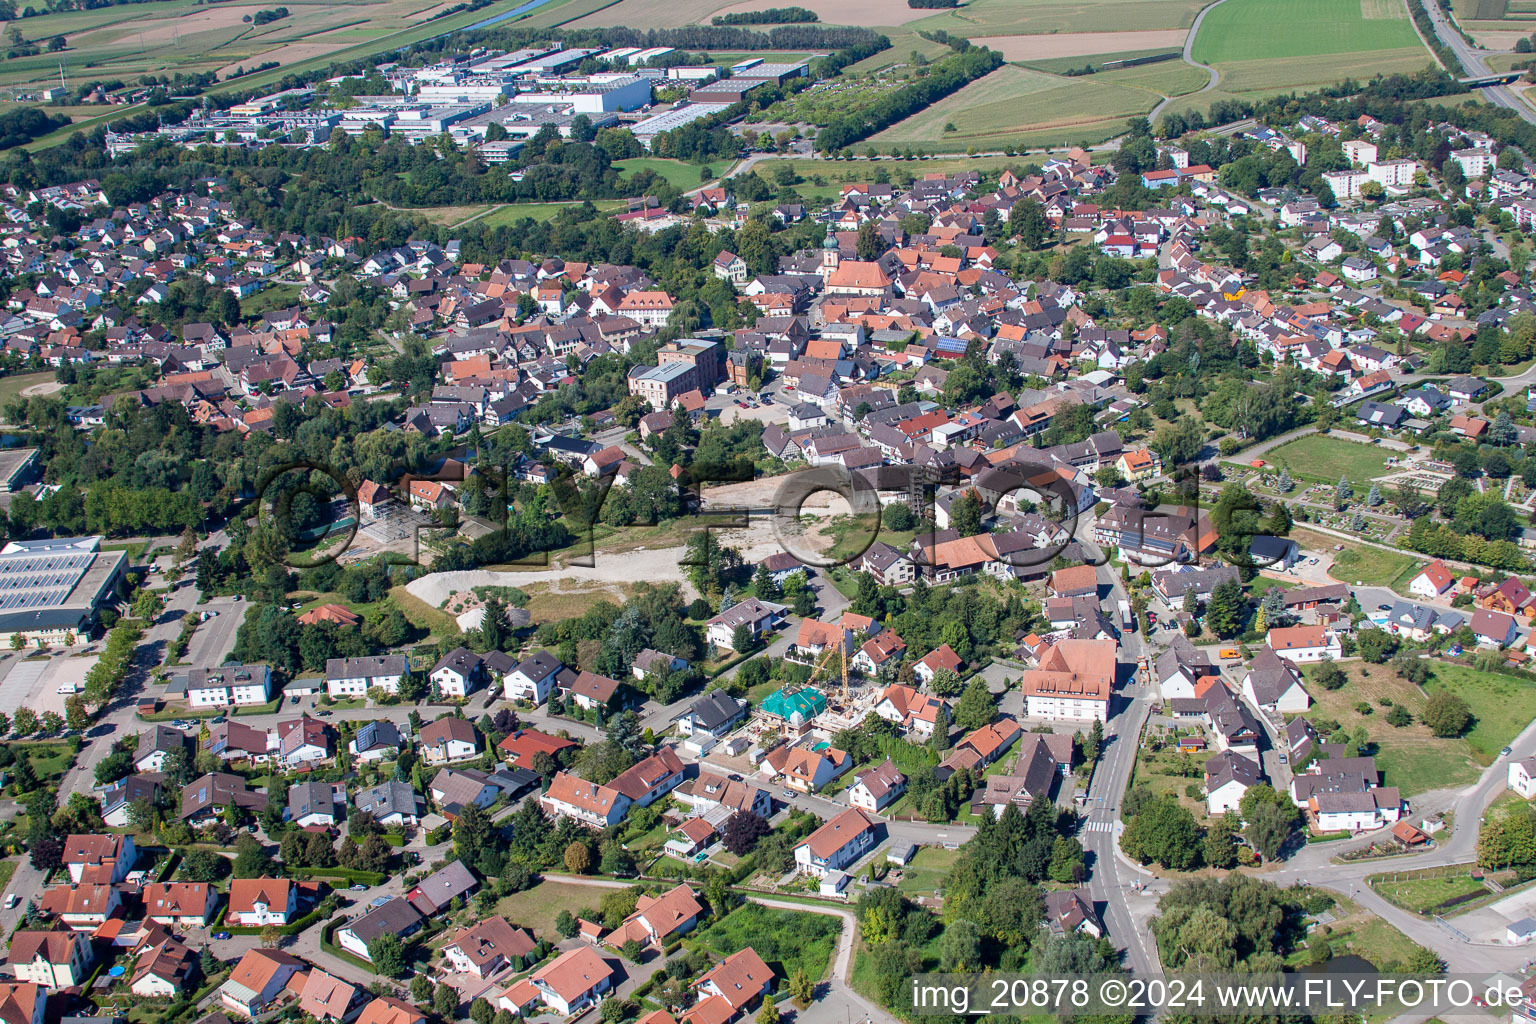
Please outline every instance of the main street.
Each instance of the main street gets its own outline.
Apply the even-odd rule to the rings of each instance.
[[[1132,912],[1132,901],[1150,900],[1132,889],[1132,883],[1142,881],[1141,872],[1119,854],[1118,843],[1123,824],[1120,818],[1121,802],[1127,788],[1141,734],[1151,710],[1151,693],[1138,668],[1149,647],[1135,628],[1125,630],[1120,639],[1118,661],[1131,666],[1131,675],[1111,702],[1111,716],[1104,730],[1103,746],[1088,791],[1088,803],[1081,841],[1090,858],[1089,890],[1096,903],[1105,906],[1104,921],[1112,942],[1125,952],[1126,965],[1138,973],[1154,973],[1160,968],[1157,953],[1144,925]],[[1097,579],[1111,617],[1118,622],[1117,603],[1130,600],[1119,576],[1109,564],[1098,566]],[[1089,555],[1103,558],[1084,524],[1077,538]]]
[[[1441,0],[1423,0],[1425,8],[1439,40],[1451,50],[1461,65],[1461,69],[1468,77],[1478,77],[1490,74],[1483,51],[1469,44],[1456,28],[1449,23],[1441,4]],[[1498,85],[1479,89],[1478,93],[1492,103],[1511,110],[1529,123],[1536,125],[1536,112],[1520,97],[1505,86]],[[1458,69],[1448,68],[1449,73],[1456,74]]]

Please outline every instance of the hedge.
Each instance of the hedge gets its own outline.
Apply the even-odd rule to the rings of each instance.
[[[311,879],[335,879],[375,886],[388,881],[391,876],[387,874],[357,869],[350,869],[339,867],[291,867],[286,869],[286,873],[292,878]]]
[[[324,912],[322,908],[318,907],[299,919],[279,928],[278,933],[284,936],[295,936],[320,920]],[[267,926],[256,927],[238,926],[229,926],[223,929],[233,935],[260,935]]]

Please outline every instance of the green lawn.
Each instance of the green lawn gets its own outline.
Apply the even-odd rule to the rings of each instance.
[[[638,157],[625,160],[615,161],[612,165],[626,177],[644,171],[651,171],[679,189],[686,190],[695,188],[701,185],[701,165],[688,163],[672,159],[653,157]],[[719,172],[724,170],[729,161],[721,161],[719,166],[711,169]]]
[[[1203,63],[1222,63],[1264,58],[1290,58],[1421,46],[1404,5],[1387,0],[1228,0],[1206,14],[1195,42],[1193,57]],[[1352,68],[1339,67],[1340,76],[1352,73]]]
[[[1536,685],[1524,680],[1496,673],[1480,672],[1470,667],[1436,661],[1434,665],[1434,674],[1425,687],[1429,694],[1444,689],[1457,694],[1470,705],[1475,723],[1464,738],[1481,764],[1491,764],[1501,748],[1506,745],[1536,717]]]
[[[1415,573],[1425,560],[1412,556],[1368,546],[1356,546],[1345,542],[1345,549],[1334,553],[1334,565],[1331,573],[1335,578],[1353,584],[1357,581],[1362,585],[1391,587]],[[1304,548],[1319,551],[1331,551],[1340,541],[1332,535],[1319,533],[1298,527],[1289,536]]]
[[[39,384],[53,381],[57,378],[53,371],[47,371],[38,373],[7,375],[0,378],[0,404],[20,395],[20,392],[29,387]]]
[[[1478,780],[1482,767],[1492,762],[1499,750],[1536,715],[1536,686],[1509,676],[1478,672],[1467,667],[1433,661],[1434,674],[1422,691],[1385,666],[1352,662],[1340,664],[1348,679],[1342,688],[1330,692],[1313,683],[1307,687],[1316,702],[1306,717],[1335,721],[1350,734],[1363,727],[1383,777],[1382,785],[1395,786],[1410,797],[1431,789],[1462,787]],[[1471,707],[1475,720],[1465,737],[1437,738],[1417,719],[1430,695],[1443,687],[1459,694]],[[1389,709],[1384,700],[1406,707],[1416,716],[1413,725],[1394,727],[1385,720]],[[1371,706],[1371,714],[1361,715],[1355,706],[1363,701]],[[1310,678],[1317,670],[1310,666],[1303,671]]]
[[[1400,930],[1346,898],[1330,893],[1338,902],[1333,912],[1335,919],[1326,933],[1320,929],[1314,933],[1327,942],[1334,956],[1353,954],[1362,957],[1381,970],[1386,971],[1390,965],[1401,965],[1419,947]],[[1306,954],[1303,949],[1292,956],[1296,959],[1304,958]]]
[[[516,925],[531,929],[537,936],[554,941],[558,940],[554,924],[561,911],[567,910],[574,916],[579,916],[583,908],[597,908],[608,890],[600,888],[547,880],[527,890],[504,897],[498,902],[495,913],[503,916]]]
[[[1387,472],[1386,460],[1392,454],[1379,446],[1360,443],[1322,434],[1310,434],[1268,451],[1262,458],[1273,466],[1286,468],[1292,477],[1336,483],[1341,475],[1347,477],[1357,490],[1368,489],[1370,480]]]
[[[908,865],[901,869],[902,877],[896,888],[910,896],[937,894],[942,888],[944,880],[959,857],[959,851],[931,846],[925,846],[920,848]]]
[[[825,976],[841,929],[841,919],[829,915],[769,908],[749,902],[698,933],[691,941],[723,958],[750,945],[774,971],[776,977],[786,978],[802,967],[811,978],[819,980]]]
[[[1394,904],[1415,913],[1424,914],[1453,898],[1487,891],[1482,880],[1472,878],[1470,873],[1393,880],[1389,873],[1371,879],[1371,884],[1374,890]]]
[[[582,206],[581,202],[552,202],[548,203],[529,203],[507,204],[498,207],[475,221],[488,227],[512,226],[523,219],[528,218],[541,223],[552,219],[567,208]],[[619,208],[622,204],[615,201],[604,201],[593,204],[601,211],[611,211]]]

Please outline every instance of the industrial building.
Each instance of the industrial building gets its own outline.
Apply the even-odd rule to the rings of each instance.
[[[118,586],[123,578],[128,557],[124,551],[101,551],[101,536],[93,536],[32,541],[13,541],[0,548],[0,644],[10,647],[18,634],[26,646],[81,646],[89,641],[101,607],[116,600]]]

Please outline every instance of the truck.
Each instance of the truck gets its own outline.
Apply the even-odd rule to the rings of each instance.
[[[1121,627],[1125,631],[1132,631],[1135,627],[1134,619],[1132,615],[1131,607],[1129,602],[1125,600],[1118,601],[1118,609]]]

